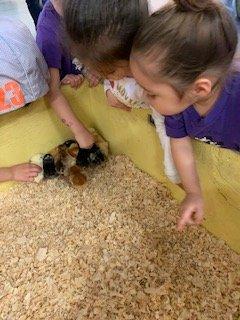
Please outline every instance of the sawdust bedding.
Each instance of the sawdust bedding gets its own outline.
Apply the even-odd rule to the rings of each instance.
[[[121,156],[111,158],[108,162],[100,167],[87,170],[88,183],[80,189],[71,188],[65,181],[57,179],[45,182],[39,185],[22,185],[2,196],[0,220],[0,319],[6,320],[43,319],[47,320],[128,319],[150,320],[154,319],[173,320],[189,319],[224,320],[237,319],[240,313],[240,257],[221,241],[217,239],[202,228],[193,229],[183,234],[176,233],[177,206],[167,190],[160,184],[146,174],[136,169],[128,158]]]

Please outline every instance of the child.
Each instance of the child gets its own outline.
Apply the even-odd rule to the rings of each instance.
[[[190,138],[201,140],[229,149],[240,151],[240,114],[239,110],[240,74],[230,72],[237,44],[237,34],[235,26],[227,11],[220,3],[209,0],[200,1],[194,0],[175,0],[173,4],[166,6],[147,20],[144,24],[136,38],[131,57],[131,70],[138,83],[145,89],[149,102],[158,112],[166,116],[165,122],[167,135],[171,138],[171,145],[174,160],[186,192],[186,197],[182,206],[182,214],[179,224],[180,231],[187,225],[201,223],[203,216],[203,201]]]
[[[142,22],[149,14],[147,1],[129,0],[119,2],[109,1],[90,1],[76,0],[67,2],[65,8],[65,18],[68,31],[74,42],[75,46],[80,48],[78,55],[84,62],[96,70],[106,78],[105,83],[105,90],[109,104],[112,106],[127,110],[131,110],[131,108],[150,108],[150,104],[146,103],[142,88],[138,86],[132,75],[129,65],[129,57],[134,37],[138,29]],[[178,175],[172,161],[169,138],[166,135],[163,117],[155,111],[153,114],[156,127],[164,152],[164,157],[165,171],[170,180],[176,183],[180,183]],[[80,15],[77,15],[74,8],[78,8]],[[151,9],[153,10],[155,3],[151,3]]]
[[[0,54],[1,58],[0,71],[0,115],[6,113],[16,110],[45,95],[49,91],[48,82],[48,68],[30,32],[24,24],[19,21],[6,18],[2,18],[0,22]],[[18,181],[31,182],[38,174],[42,170],[39,167],[31,164],[21,164],[6,168],[0,168],[0,182],[13,180],[14,181]]]
[[[66,40],[62,17],[62,0],[53,0],[47,2],[44,6],[39,18],[37,26],[37,43],[44,56],[50,71],[50,90],[48,97],[51,105],[59,117],[71,130],[80,146],[83,150],[86,158],[81,165],[87,165],[92,162],[93,157],[97,161],[101,160],[91,156],[93,152],[99,154],[99,150],[94,143],[94,139],[92,135],[78,119],[73,112],[67,100],[62,93],[60,88],[61,84],[69,84],[74,88],[78,88],[81,84],[84,78],[73,64],[69,49]]]

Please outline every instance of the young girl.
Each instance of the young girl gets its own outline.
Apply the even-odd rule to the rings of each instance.
[[[43,57],[37,46],[33,37],[27,27],[19,21],[2,17],[0,23],[0,57],[1,61],[0,68],[0,119],[3,114],[14,111],[25,106],[31,102],[45,95],[49,91],[48,82],[48,69]],[[15,181],[32,182],[41,170],[38,166],[26,163],[27,164],[20,164],[5,168],[0,168],[0,182],[9,181]],[[5,144],[3,136],[0,143]],[[1,154],[0,161],[1,163]]]
[[[68,84],[77,89],[81,84],[83,80],[83,76],[73,64],[71,55],[67,43],[63,24],[62,13],[62,0],[49,0],[44,6],[39,18],[37,26],[37,43],[48,65],[50,73],[50,90],[48,97],[51,105],[61,120],[70,128],[79,144],[80,148],[84,149],[85,159],[82,164],[83,165],[89,164],[93,158],[91,154],[99,151],[94,143],[94,139],[92,135],[78,119],[73,112],[67,100],[61,92],[61,84]]]
[[[230,72],[237,44],[237,34],[235,26],[227,11],[220,3],[209,0],[200,1],[194,0],[174,0],[175,4],[168,5],[152,16],[145,22],[136,38],[131,57],[131,69],[135,78],[145,90],[150,104],[160,113],[166,116],[165,122],[167,135],[171,138],[171,144],[173,157],[187,195],[182,206],[182,216],[179,223],[180,231],[187,225],[201,223],[203,216],[203,201],[190,138],[201,140],[222,147],[240,151],[240,105],[239,101],[240,85],[240,74]]]
[[[77,0],[67,2],[65,6],[65,20],[69,33],[73,40],[76,48],[78,48],[78,55],[83,62],[89,65],[96,70],[106,78],[104,86],[109,105],[126,110],[131,110],[131,108],[150,108],[149,102],[147,103],[142,89],[133,78],[129,65],[129,57],[134,37],[143,20],[148,17],[149,13],[162,3],[163,1],[151,2],[149,7],[147,1],[129,0],[119,2],[109,1],[92,1]],[[164,157],[165,171],[170,180],[178,184],[180,181],[172,160],[169,139],[166,135],[164,124],[164,118],[154,110],[153,115],[157,131],[164,151]],[[76,14],[79,10],[80,14]],[[79,9],[76,12],[75,8]]]

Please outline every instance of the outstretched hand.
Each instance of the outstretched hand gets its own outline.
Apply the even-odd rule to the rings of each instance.
[[[33,182],[35,177],[39,176],[37,175],[43,170],[38,166],[33,164],[27,163],[26,164],[22,164],[13,166],[10,168],[9,167],[11,174],[11,178],[10,180],[21,182]]]

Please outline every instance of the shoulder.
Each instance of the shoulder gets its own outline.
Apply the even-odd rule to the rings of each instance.
[[[50,46],[56,49],[60,46],[60,31],[61,33],[60,26],[60,21],[59,21],[55,18],[47,15],[47,12],[42,12],[37,25],[36,41],[40,49],[44,47],[50,47]]]
[[[2,18],[0,22],[0,29],[1,49],[0,56],[6,58],[5,61],[9,61],[11,56],[12,60],[14,55],[17,59],[26,60],[32,57],[40,56],[40,53],[35,40],[32,35],[29,29],[21,22],[17,20],[13,20],[8,18]]]
[[[225,84],[225,91],[229,94],[233,96],[237,95],[239,98],[240,94],[240,73],[239,71],[235,71],[227,80]]]
[[[11,38],[14,40],[18,39],[26,38],[26,37],[34,41],[34,39],[30,31],[24,23],[23,23],[19,20],[17,20],[5,17],[2,17],[0,21],[0,33],[1,37],[6,38]]]
[[[58,34],[60,29],[61,23],[60,17],[53,7],[50,1],[47,3],[46,3],[41,13],[40,13],[37,25],[37,33],[49,33]]]
[[[167,137],[168,136],[172,138],[182,138],[188,136],[186,125],[184,117],[184,113],[181,113],[176,115],[170,116],[166,116],[165,119],[165,125]]]

